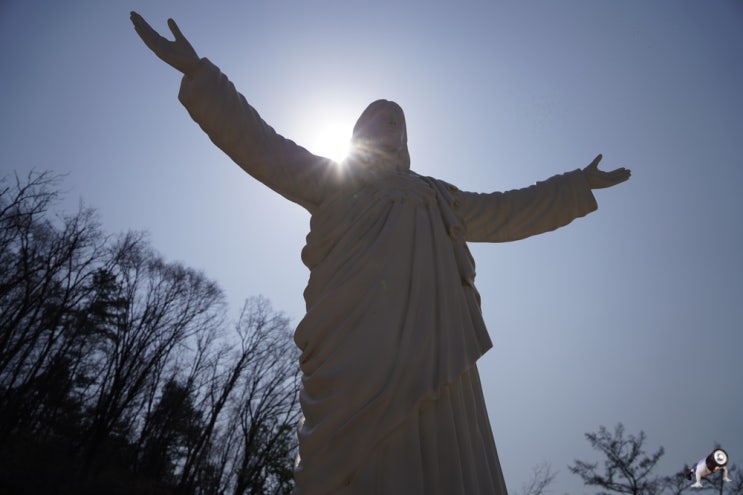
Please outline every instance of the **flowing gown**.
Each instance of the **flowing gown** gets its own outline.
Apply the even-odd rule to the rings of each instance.
[[[285,139],[268,126],[216,66],[203,58],[198,72],[182,80],[179,98],[190,114],[215,143],[249,174],[311,213],[310,230],[301,258],[311,272],[304,295],[307,313],[296,329],[295,340],[301,351],[303,421],[298,430],[300,458],[295,471],[296,495],[344,494],[507,494],[483,398],[476,361],[492,345],[481,315],[479,296],[474,285],[475,269],[466,242],[505,242],[556,229],[596,209],[596,202],[580,170],[560,175],[523,189],[485,194],[464,192],[447,183],[409,171],[348,170]]]

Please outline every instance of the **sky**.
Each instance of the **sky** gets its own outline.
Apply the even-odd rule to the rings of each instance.
[[[309,226],[309,214],[249,177],[208,140],[177,100],[180,75],[149,52],[130,25],[129,10],[136,10],[168,38],[166,19],[173,16],[198,53],[219,66],[275,130],[316,152],[318,130],[340,126],[349,132],[365,105],[379,97],[396,101],[405,109],[413,170],[451,182],[464,190],[486,192],[517,188],[586,165],[600,152],[604,170],[625,165],[633,171],[630,182],[596,193],[599,210],[555,232],[513,243],[473,245],[482,310],[495,346],[478,362],[489,415],[509,490],[515,494],[528,479],[533,466],[547,461],[558,474],[550,493],[594,493],[566,468],[576,459],[596,460],[583,434],[623,422],[628,433],[646,432],[648,452],[666,447],[656,474],[670,474],[708,454],[719,441],[734,462],[743,468],[743,275],[742,168],[743,104],[743,2],[671,0],[395,1],[316,0],[194,1],[76,1],[0,0],[0,175],[46,170],[65,174],[66,207],[73,211],[80,201],[97,209],[106,231],[146,230],[154,247],[168,259],[181,261],[217,280],[236,309],[246,297],[262,294],[297,323],[305,312],[302,295],[309,273],[299,258]]]

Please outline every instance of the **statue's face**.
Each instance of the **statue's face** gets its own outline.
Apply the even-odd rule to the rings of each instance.
[[[396,153],[402,151],[406,146],[407,137],[404,113],[399,105],[391,101],[385,100],[377,100],[368,106],[359,118],[353,130],[353,141],[367,146],[371,146],[381,151]]]

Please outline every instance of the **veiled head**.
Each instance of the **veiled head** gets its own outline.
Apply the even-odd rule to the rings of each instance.
[[[397,103],[387,100],[381,99],[371,103],[362,113],[354,127],[351,141],[353,149],[352,153],[360,160],[368,159],[373,162],[381,160],[394,162],[395,167],[399,170],[408,170],[410,163],[410,159],[407,147],[407,134],[404,114],[402,109]]]

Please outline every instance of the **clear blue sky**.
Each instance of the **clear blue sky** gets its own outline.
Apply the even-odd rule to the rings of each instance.
[[[727,449],[733,462],[743,466],[743,220],[743,159],[743,1],[437,1],[269,0],[224,2],[144,1],[125,2],[4,0],[0,4],[0,144],[2,173],[49,169],[65,173],[71,210],[80,198],[98,210],[107,231],[148,230],[154,246],[168,258],[202,269],[223,286],[234,306],[247,296],[262,293],[297,322],[303,314],[302,292],[309,275],[299,258],[308,228],[308,214],[250,178],[209,142],[177,101],[179,74],[155,58],[138,39],[127,16],[135,9],[164,34],[167,17],[174,17],[199,54],[216,62],[276,130],[304,145],[318,126],[338,120],[349,129],[366,104],[377,98],[395,99],[406,111],[413,169],[475,191],[507,190],[586,165],[600,151],[606,168],[626,166],[633,170],[631,182],[597,194],[600,210],[557,232],[511,244],[473,246],[484,315],[496,346],[479,362],[491,421],[509,488],[517,491],[535,464],[546,461],[560,472],[552,493],[589,493],[565,467],[576,458],[594,458],[582,433],[623,421],[629,432],[646,431],[650,451],[663,444],[667,452],[661,467],[670,473],[708,453],[717,441]]]

